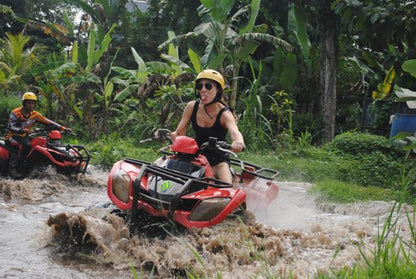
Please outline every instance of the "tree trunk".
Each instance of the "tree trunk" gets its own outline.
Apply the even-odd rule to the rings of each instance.
[[[336,37],[336,22],[334,17],[327,17],[332,19],[325,24],[324,25],[321,39],[322,55],[322,62],[321,66],[320,79],[322,94],[321,104],[322,108],[323,130],[323,141],[328,142],[332,140],[334,136],[335,128],[336,98],[336,49],[335,45]]]

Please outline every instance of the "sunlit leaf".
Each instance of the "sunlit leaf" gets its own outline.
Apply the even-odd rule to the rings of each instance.
[[[402,69],[410,74],[414,77],[416,78],[416,59],[406,60],[402,65]]]

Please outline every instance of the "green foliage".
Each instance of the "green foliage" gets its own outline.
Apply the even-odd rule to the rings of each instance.
[[[3,99],[0,103],[0,131],[4,131],[8,122],[8,118],[10,114],[10,113],[13,109],[18,107],[21,106],[21,99],[13,95],[9,95],[11,96],[0,97]]]
[[[138,140],[134,139],[135,138],[126,139],[122,137],[116,133],[110,135],[105,137],[101,137],[98,141],[91,142],[86,144],[87,149],[88,149],[92,156],[92,164],[100,165],[106,167],[110,167],[117,161],[124,158],[133,158],[140,159],[146,161],[152,161],[156,159],[159,155],[156,148],[149,147],[138,143]]]
[[[319,199],[326,202],[349,203],[360,201],[373,200],[389,200],[396,195],[395,191],[388,189],[382,189],[378,187],[363,187],[359,185],[354,183],[344,182],[337,180],[329,179],[325,179],[316,183],[311,190],[311,193],[317,194]]]
[[[412,163],[401,160],[400,154],[391,144],[388,140],[375,147],[372,143],[374,139],[374,135],[364,135],[361,141],[358,135],[353,136],[351,132],[345,135],[341,134],[338,141],[322,148],[313,147],[306,144],[310,139],[310,135],[305,134],[297,139],[299,143],[293,142],[293,148],[292,152],[279,152],[279,156],[270,161],[271,167],[280,170],[282,179],[317,182],[329,179],[370,187],[371,186],[395,190],[400,190],[403,178],[403,173],[407,173],[411,169]],[[268,162],[268,155],[263,153],[261,158],[253,158],[260,162]],[[409,196],[413,196],[410,190],[414,188],[409,186]],[[380,139],[376,135],[375,140]]]
[[[275,126],[273,122],[265,116],[264,112],[263,103],[259,90],[261,74],[262,69],[260,64],[258,76],[254,73],[254,69],[252,67],[253,81],[249,81],[251,86],[245,93],[240,102],[242,112],[239,116],[239,122],[238,124],[247,145],[251,148],[256,149],[260,146],[275,146],[275,141],[274,132]]]
[[[338,152],[345,155],[351,155],[359,158],[359,157],[372,154],[378,152],[397,158],[404,155],[404,153],[402,153],[396,148],[394,142],[382,136],[375,135],[366,133],[356,132],[346,132],[336,136],[333,141],[325,146],[334,152]]]
[[[14,34],[6,33],[7,39],[0,38],[0,94],[8,94],[10,90],[16,91],[24,89],[26,85],[25,81],[30,77],[30,68],[38,63],[38,58],[35,56],[41,51],[42,47],[38,45],[35,45],[29,48],[28,44],[30,37],[26,36],[22,33]]]

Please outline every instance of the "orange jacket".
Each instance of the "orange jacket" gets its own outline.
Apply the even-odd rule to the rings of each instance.
[[[45,117],[35,110],[30,113],[29,117],[26,118],[22,113],[23,106],[13,110],[10,114],[8,123],[5,136],[5,140],[8,140],[10,137],[15,136],[25,137],[28,134],[23,130],[26,128],[30,128],[37,122],[43,123],[43,124],[51,126],[57,129],[64,130],[67,128]]]

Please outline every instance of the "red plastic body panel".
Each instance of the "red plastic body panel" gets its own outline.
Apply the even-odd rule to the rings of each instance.
[[[172,143],[170,147],[171,151],[179,153],[191,154],[195,154],[198,152],[199,148],[197,143],[195,139],[185,136],[180,136],[176,137],[174,142]]]
[[[208,227],[216,225],[221,222],[229,215],[237,209],[240,205],[244,204],[246,198],[246,194],[242,191],[234,188],[234,194],[231,200],[224,208],[219,214],[212,219],[208,221],[193,221],[189,220],[189,216],[191,213],[191,211],[176,210],[174,213],[174,220],[184,226],[188,228],[195,227],[199,228]],[[205,198],[209,198],[207,195]]]
[[[60,152],[56,151],[56,150],[39,145],[35,145],[32,149],[28,155],[27,154],[27,159],[30,160],[38,155],[35,153],[39,153],[43,155],[56,165],[62,167],[75,167],[79,165],[80,163],[78,160],[74,162],[70,161],[66,161],[62,162],[57,160],[53,157],[52,153],[60,154]]]
[[[54,131],[49,132],[48,137],[49,139],[54,140],[58,140],[62,138],[62,136],[61,132],[57,130],[52,130]]]
[[[268,206],[276,197],[278,193],[279,188],[275,182],[258,177],[246,173],[241,176],[239,175],[235,176],[234,184],[238,188],[246,192],[247,196],[247,202],[254,203],[259,205],[264,208]]]
[[[36,146],[45,146],[46,148],[47,143],[47,139],[48,138],[40,136],[42,137],[37,137],[33,139],[32,139],[30,143],[32,148],[34,148]]]
[[[8,150],[2,146],[0,146],[0,159],[3,160],[8,160],[9,158],[9,150]]]
[[[118,207],[123,210],[127,210],[132,209],[133,197],[133,183],[140,172],[140,168],[132,164],[128,163],[123,160],[120,160],[114,164],[111,170],[108,178],[108,182],[107,193],[111,201]],[[121,169],[125,171],[124,172],[128,175],[130,180],[129,183],[129,199],[127,203],[120,200],[114,195],[113,190],[112,180],[113,178],[113,174]]]

